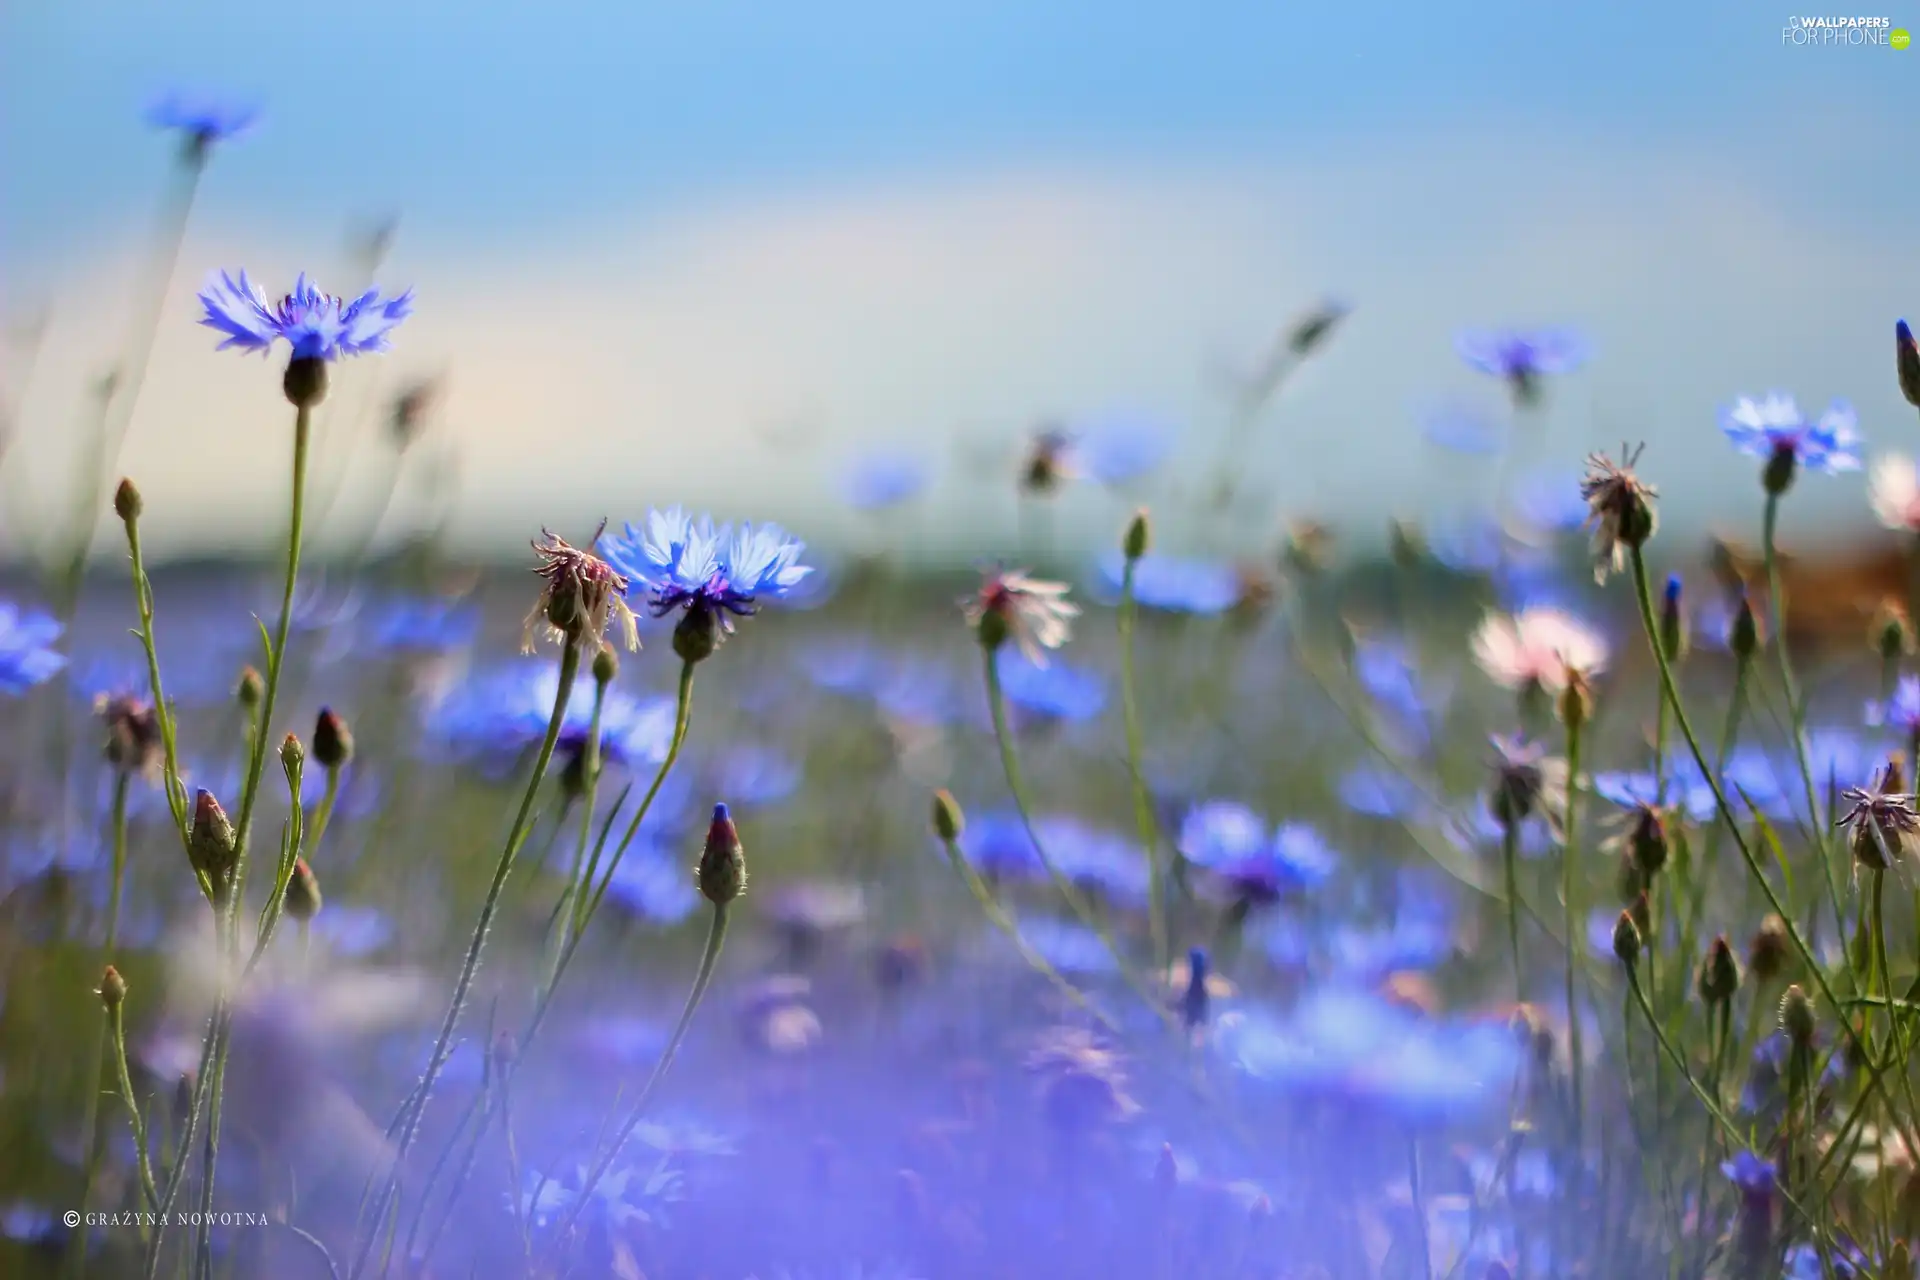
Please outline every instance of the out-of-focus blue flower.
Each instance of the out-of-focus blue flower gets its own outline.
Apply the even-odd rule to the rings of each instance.
[[[691,871],[684,861],[671,858],[659,851],[636,842],[620,861],[607,884],[607,898],[640,919],[663,925],[677,924],[688,917],[698,904],[699,898]]]
[[[1590,516],[1589,507],[1581,492],[1581,476],[1577,473],[1554,470],[1532,474],[1523,478],[1514,486],[1509,498],[1516,515],[1529,527],[1544,533],[1560,533],[1580,528]]]
[[[189,144],[205,148],[216,142],[231,140],[244,135],[256,125],[261,113],[257,105],[174,91],[158,97],[149,103],[143,114],[147,123],[153,127],[178,131],[187,138]]]
[[[1352,665],[1356,679],[1380,709],[1392,717],[1395,727],[1418,739],[1418,745],[1424,746],[1429,736],[1427,720],[1437,700],[1423,684],[1408,646],[1397,640],[1361,639],[1356,644]]]
[[[1422,1119],[1496,1100],[1511,1087],[1520,1049],[1505,1027],[1447,1022],[1420,1017],[1370,991],[1329,987],[1314,991],[1291,1013],[1281,1018],[1253,1015],[1220,1035],[1222,1050],[1248,1075],[1285,1091],[1371,1104],[1409,1119]]]
[[[1743,453],[1765,459],[1784,452],[1791,455],[1800,469],[1829,473],[1859,470],[1857,418],[1849,404],[1836,400],[1816,423],[1807,421],[1790,395],[1775,391],[1759,399],[1742,396],[1722,413],[1722,429],[1732,443]]]
[[[1140,605],[1147,608],[1206,616],[1222,613],[1232,608],[1240,599],[1243,585],[1240,572],[1231,562],[1148,553],[1135,563],[1133,593]],[[1100,592],[1105,599],[1118,599],[1126,563],[1123,555],[1113,551],[1099,560]]]
[[[769,745],[742,744],[726,749],[715,763],[714,793],[728,796],[735,807],[746,808],[775,804],[788,798],[798,787],[802,774],[800,764],[785,753]]]
[[[1084,926],[1047,917],[1035,917],[1022,920],[1019,927],[1022,940],[1061,973],[1092,974],[1111,972],[1117,967],[1113,955],[1099,935]]]
[[[875,706],[888,718],[918,725],[938,725],[952,722],[961,717],[965,700],[951,670],[920,657],[904,656],[890,665],[871,691]],[[968,681],[968,691],[976,686]]]
[[[1389,819],[1412,817],[1430,807],[1426,797],[1404,774],[1382,765],[1369,763],[1358,766],[1343,775],[1337,785],[1337,794],[1344,805],[1355,812],[1371,817]]]
[[[420,597],[395,597],[369,613],[372,621],[368,637],[377,648],[395,652],[442,652],[464,648],[474,641],[480,626],[479,612],[475,607],[460,602]]]
[[[68,659],[50,648],[62,633],[62,625],[49,615],[36,612],[23,612],[10,602],[0,602],[0,689],[10,694],[19,695],[49,679],[66,667]]]
[[[511,758],[543,738],[558,690],[559,670],[553,662],[525,661],[510,664],[459,685],[429,709],[427,728],[436,739],[452,748],[484,757]],[[674,706],[672,698],[659,697],[636,700],[611,687],[606,690],[601,712],[601,748],[609,763],[658,763],[664,760],[673,732]],[[584,745],[592,721],[594,692],[581,681],[571,692],[562,727],[562,742]]]
[[[1471,407],[1460,405],[1446,405],[1424,416],[1422,423],[1422,434],[1429,443],[1451,451],[1474,456],[1493,456],[1503,451],[1507,443],[1507,425]]]
[[[712,611],[724,621],[727,615],[750,616],[761,601],[782,599],[795,589],[813,570],[798,561],[806,546],[775,524],[718,526],[707,515],[696,520],[678,507],[648,513],[644,533],[628,524],[621,535],[603,537],[599,545],[602,557],[632,582],[650,588],[652,613],[658,618],[679,609]]]
[[[1584,339],[1568,328],[1544,328],[1533,330],[1469,330],[1458,335],[1455,343],[1458,354],[1471,367],[1518,384],[1535,380],[1540,376],[1570,372],[1586,361],[1590,350]]]
[[[634,1016],[601,1015],[594,1017],[582,1026],[572,1039],[580,1049],[613,1065],[624,1067],[651,1065],[670,1038],[667,1028],[650,1019]]]
[[[352,302],[321,292],[304,272],[298,276],[293,292],[273,305],[242,270],[237,281],[224,271],[209,283],[199,295],[205,311],[201,323],[226,335],[218,350],[233,348],[266,353],[277,340],[288,342],[294,359],[313,358],[328,360],[389,350],[391,331],[413,312],[412,289],[394,298],[383,298],[377,289],[370,289]]]
[[[1442,828],[1455,845],[1467,851],[1498,851],[1504,838],[1504,828],[1492,811],[1486,795],[1482,793],[1466,812],[1452,816],[1442,823]],[[1526,858],[1544,857],[1553,850],[1554,844],[1545,823],[1536,814],[1529,817],[1519,830],[1519,854]]]
[[[1662,791],[1651,771],[1611,771],[1592,775],[1591,786],[1596,793],[1618,807],[1630,810],[1646,805],[1655,805]],[[1706,823],[1717,813],[1717,803],[1713,791],[1693,768],[1691,778],[1680,774],[1677,759],[1665,780],[1664,805],[1680,810],[1694,823]]]
[[[844,481],[844,493],[847,501],[855,510],[874,511],[901,505],[910,501],[924,490],[929,480],[929,471],[921,461],[902,455],[880,454],[861,459],[851,470]]]
[[[1098,482],[1112,486],[1122,485],[1148,474],[1162,465],[1171,452],[1173,432],[1166,424],[1134,414],[1116,414],[1082,425],[1077,434],[1074,447],[1075,457],[1084,474]]]
[[[1424,532],[1427,549],[1436,562],[1458,573],[1471,575],[1489,572],[1500,564],[1506,541],[1505,534],[1497,521],[1485,513],[1470,513],[1432,522]]]
[[[1106,706],[1105,682],[1095,674],[1054,660],[1042,668],[1015,647],[1003,647],[994,657],[1002,692],[1007,701],[1023,711],[1053,719],[1083,721],[1096,717]]]
[[[1883,702],[1868,702],[1865,712],[1865,721],[1869,726],[1893,728],[1907,735],[1920,731],[1920,676],[1907,674],[1900,677],[1890,698]]]
[[[1212,800],[1201,803],[1190,810],[1182,821],[1178,837],[1178,849],[1188,861],[1204,866],[1213,866],[1258,855],[1268,844],[1269,834],[1265,819],[1245,805],[1231,800]]]
[[[1777,1182],[1778,1170],[1772,1161],[1763,1158],[1751,1150],[1743,1150],[1720,1165],[1721,1172],[1736,1186],[1749,1195],[1770,1193]]]
[[[1084,889],[1130,905],[1145,902],[1148,890],[1149,871],[1145,855],[1132,839],[1092,826],[1071,815],[1050,815],[1041,817],[1035,825],[1044,850],[1062,876]]]
[[[322,911],[313,918],[312,930],[322,938],[335,955],[352,958],[363,957],[379,950],[392,940],[394,929],[385,913],[373,908],[339,904],[329,899]]]
[[[1045,874],[1031,837],[1018,813],[1006,810],[990,810],[977,814],[970,814],[957,843],[962,853],[981,875],[1000,878],[1028,878]]]

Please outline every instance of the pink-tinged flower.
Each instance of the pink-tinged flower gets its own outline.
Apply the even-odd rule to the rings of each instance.
[[[1872,464],[1869,476],[1869,502],[1876,517],[1883,526],[1898,531],[1920,534],[1920,469],[1912,458],[1902,455],[1885,455]]]
[[[590,652],[601,644],[609,626],[616,624],[629,651],[639,649],[636,620],[624,598],[629,588],[629,580],[591,550],[578,549],[545,529],[532,546],[541,563],[533,571],[543,579],[543,589],[525,623],[522,652],[532,652],[535,636],[540,633],[560,643],[575,643]],[[598,531],[588,547],[598,545]]]
[[[988,572],[979,591],[961,602],[966,618],[975,629],[983,646],[992,651],[1011,638],[1035,666],[1046,667],[1045,650],[1060,648],[1069,637],[1071,620],[1079,615],[1080,607],[1066,600],[1067,584],[1036,579],[1019,570],[995,570]]]
[[[1472,637],[1472,649],[1476,662],[1495,684],[1516,689],[1534,685],[1555,693],[1566,687],[1570,674],[1587,678],[1605,669],[1609,654],[1607,642],[1591,628],[1570,615],[1551,607],[1534,607],[1511,616],[1490,612]]]

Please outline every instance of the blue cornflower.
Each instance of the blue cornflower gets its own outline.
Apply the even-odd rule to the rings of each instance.
[[[1742,453],[1766,459],[1775,466],[1821,472],[1829,474],[1859,470],[1857,415],[1847,403],[1836,400],[1816,423],[1806,420],[1792,397],[1776,390],[1759,399],[1742,396],[1722,413],[1722,430]]]
[[[1083,889],[1129,905],[1147,900],[1149,873],[1146,856],[1132,839],[1087,824],[1069,815],[1042,816],[1035,824],[1042,846],[1062,876]]]
[[[930,474],[923,463],[905,456],[883,454],[866,458],[857,463],[846,478],[844,492],[849,505],[858,510],[871,511],[901,505],[918,496],[925,489]]]
[[[258,121],[261,113],[257,105],[219,100],[209,96],[190,96],[175,90],[150,102],[143,114],[147,123],[154,127],[179,131],[194,154],[203,154],[213,143],[235,139],[250,131]]]
[[[476,608],[460,602],[425,598],[398,597],[370,612],[374,618],[370,638],[377,647],[390,651],[434,653],[463,648],[472,643],[479,629],[480,617]]]
[[[60,623],[48,615],[36,612],[24,613],[11,603],[0,601],[0,689],[16,696],[44,682],[67,666],[68,659],[50,647],[60,636],[63,629]]]
[[[1751,1150],[1743,1150],[1730,1159],[1721,1163],[1720,1170],[1726,1177],[1744,1192],[1750,1195],[1770,1193],[1776,1184],[1778,1171],[1774,1163],[1761,1157]]]
[[[1081,925],[1046,917],[1036,917],[1021,921],[1020,932],[1023,942],[1062,973],[1091,974],[1110,972],[1118,967],[1111,951],[1097,933]]]
[[[1074,446],[1076,459],[1087,476],[1106,485],[1119,486],[1151,473],[1165,461],[1172,449],[1172,433],[1164,423],[1141,416],[1126,414],[1107,417],[1082,428]]]
[[[1369,763],[1357,766],[1342,776],[1335,789],[1343,805],[1355,812],[1374,818],[1391,819],[1413,817],[1429,805],[1424,793],[1406,776],[1397,770],[1378,764]]]
[[[394,928],[386,914],[374,908],[339,904],[330,899],[313,922],[313,931],[322,936],[334,954],[349,957],[362,957],[377,951],[388,944],[394,936]]]
[[[1581,476],[1577,473],[1556,470],[1536,473],[1526,476],[1514,486],[1509,498],[1517,515],[1530,528],[1545,533],[1562,533],[1580,528],[1590,516],[1590,508],[1581,491]]]
[[[1890,698],[1883,702],[1871,702],[1866,705],[1865,721],[1869,726],[1894,728],[1910,735],[1920,731],[1920,676],[1908,674],[1900,677]]]
[[[606,884],[608,897],[638,918],[662,925],[678,924],[692,913],[700,901],[693,878],[682,863],[654,849],[635,846],[628,849]]]
[[[742,744],[727,748],[715,762],[715,793],[728,795],[735,807],[747,808],[775,804],[788,798],[798,787],[802,777],[801,766],[783,751],[769,745],[757,744]]]
[[[1190,862],[1203,866],[1213,866],[1257,856],[1268,843],[1268,830],[1264,819],[1245,804],[1229,800],[1211,800],[1196,806],[1188,812],[1180,827],[1177,843],[1180,852]]]
[[[1505,425],[1470,407],[1449,405],[1426,415],[1422,424],[1422,434],[1429,443],[1448,450],[1473,456],[1493,456],[1503,451],[1507,444]]]
[[[1472,575],[1489,572],[1500,565],[1506,541],[1504,531],[1496,520],[1486,514],[1475,512],[1438,520],[1428,526],[1425,537],[1428,550],[1436,562],[1456,573]]]
[[[298,276],[293,292],[272,305],[242,269],[237,282],[230,273],[222,273],[199,292],[205,313],[200,323],[228,336],[218,349],[236,348],[266,353],[278,339],[288,342],[294,359],[330,360],[389,350],[389,332],[412,313],[413,290],[385,299],[375,288],[350,301],[320,292],[304,272]]]
[[[965,856],[983,876],[1000,878],[1045,876],[1045,872],[1032,839],[1018,813],[1009,811],[990,811],[976,815],[969,814],[958,844]]]
[[[1531,403],[1538,395],[1540,376],[1570,372],[1583,364],[1590,352],[1586,341],[1576,333],[1563,327],[1532,330],[1470,330],[1457,335],[1455,346],[1458,353],[1469,366],[1507,381],[1520,403]]]
[[[1103,680],[1095,674],[1055,661],[1039,667],[1020,650],[1003,648],[994,657],[1002,693],[1010,704],[1028,713],[1059,720],[1082,721],[1096,717],[1106,706],[1106,692]]]
[[[1205,616],[1224,613],[1241,599],[1243,585],[1241,573],[1231,562],[1148,553],[1135,563],[1133,587],[1134,597],[1143,607]],[[1118,551],[1101,557],[1098,568],[1104,595],[1118,597],[1126,561]]]
[[[462,683],[428,710],[428,729],[443,743],[479,756],[512,757],[543,739],[560,678],[557,663],[516,662]],[[633,698],[609,687],[601,707],[601,750],[608,763],[658,763],[664,760],[673,733],[674,701],[665,697]],[[561,742],[575,748],[584,744],[592,718],[593,702],[591,691],[576,687],[569,699],[562,725]]]
[[[627,525],[621,535],[602,539],[601,553],[620,573],[650,589],[652,615],[661,618],[677,610],[718,623],[722,634],[732,631],[729,616],[752,616],[760,600],[786,597],[812,571],[797,560],[805,547],[776,524],[716,526],[709,515],[694,519],[678,506],[649,512],[644,532]]]

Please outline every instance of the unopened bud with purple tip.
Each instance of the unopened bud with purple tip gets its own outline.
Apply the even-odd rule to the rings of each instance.
[[[716,803],[697,871],[697,882],[700,893],[717,907],[725,907],[744,893],[748,878],[744,852],[737,830],[725,803]]]
[[[1659,623],[1660,642],[1669,663],[1678,662],[1686,656],[1690,642],[1682,601],[1682,579],[1677,573],[1667,578]]]
[[[1896,365],[1898,384],[1905,399],[1916,408],[1920,408],[1920,347],[1907,321],[1903,319],[1896,321]]]

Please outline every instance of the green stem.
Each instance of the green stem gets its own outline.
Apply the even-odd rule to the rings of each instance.
[[[230,1024],[233,1002],[237,998],[238,914],[242,906],[249,859],[251,829],[264,773],[272,722],[290,632],[302,542],[306,475],[311,435],[311,407],[303,404],[296,407],[287,561],[278,623],[270,648],[261,706],[235,832],[235,864],[216,909],[226,962],[214,1014],[215,1023]],[[195,1254],[201,1276],[212,1276],[211,1230],[225,1072],[230,1036],[219,1036],[210,1080],[200,1196],[201,1218],[195,1229]]]
[[[1717,861],[1723,824],[1715,821],[1706,832],[1700,862],[1692,878],[1690,901],[1681,940],[1683,957],[1692,954]],[[1714,767],[1716,778],[1724,767],[1735,742],[1744,706],[1750,667],[1750,656],[1737,656],[1731,696],[1717,749]],[[1663,698],[1661,706],[1668,706]]]
[[[589,861],[588,852],[593,836],[593,820],[597,804],[597,790],[601,768],[600,735],[606,687],[597,681],[587,738],[582,757],[583,791],[575,868],[591,878],[596,860]],[[563,893],[560,913],[565,921],[560,939],[561,946],[584,927],[585,894],[576,875]],[[557,966],[559,952],[556,948],[555,961]]]
[[[1037,829],[1032,806],[1018,762],[1008,721],[996,661],[997,650],[983,648],[985,681],[991,716],[1003,771],[1027,837],[1050,879],[1081,923],[1096,934],[1115,961],[1121,976],[1149,1006],[1171,1025],[1178,1023],[1167,1004],[1138,979],[1108,928],[1047,851]]]
[[[376,1225],[385,1217],[397,1191],[403,1161],[414,1142],[433,1087],[445,1065],[505,885],[526,832],[536,796],[552,759],[580,662],[580,647],[571,637],[564,643],[554,704],[529,782],[498,860],[470,940],[456,984],[419,1088],[415,1092],[405,1114],[390,1170],[371,1217]],[[374,1233],[370,1233],[349,1271],[350,1277],[359,1277],[374,1243]]]
[[[146,1203],[150,1210],[159,1210],[161,1200],[150,1163],[148,1129],[137,1103],[130,1076],[122,1010],[116,1005],[108,1015],[120,1099],[127,1108],[135,1142],[139,1176]]]
[[[653,1092],[669,1070],[711,982],[727,933],[729,910],[728,903],[715,902],[708,936],[700,965],[681,1014],[667,1043],[617,1135],[589,1171],[566,1217],[555,1231],[554,1238],[564,1246],[573,1227],[598,1185],[641,1120]]]
[[[1577,823],[1582,735],[1577,720],[1567,724],[1568,786],[1565,811],[1562,861],[1564,913],[1567,962],[1565,982],[1565,997],[1567,1013],[1573,1137],[1574,1150],[1580,1149],[1584,1118],[1582,1022],[1578,1001],[1579,951],[1586,932],[1581,926],[1579,900],[1579,836]]]
[[[1136,824],[1149,869],[1149,921],[1156,973],[1167,973],[1170,961],[1165,870],[1158,849],[1158,832],[1144,776],[1143,743],[1136,689],[1134,650],[1134,635],[1138,609],[1133,588],[1137,561],[1129,557],[1123,571],[1118,618],[1121,672],[1121,689],[1130,782]]]
[[[147,666],[153,708],[161,738],[163,761],[162,783],[182,846],[191,861],[188,814],[185,790],[179,773],[176,724],[165,697],[155,638],[153,592],[145,569],[137,513],[124,520],[140,625],[139,636]],[[210,886],[199,876],[203,892],[210,896]]]
[[[1518,822],[1502,822],[1502,854],[1509,940],[1514,974],[1516,1001],[1524,1001],[1525,995],[1520,940],[1518,872]]]
[[[1086,996],[1025,941],[1016,924],[1006,913],[954,840],[946,840],[943,845],[947,857],[988,918],[1012,943],[1028,965],[1057,988],[1072,1003],[1093,1017],[1109,1030],[1117,1032],[1119,1028],[1115,1022],[1091,1003]]]
[[[1781,917],[1794,949],[1830,1006],[1841,1010],[1840,1002],[1810,947],[1766,875],[1744,834],[1740,831],[1718,775],[1710,767],[1676,689],[1671,670],[1661,646],[1642,548],[1636,546],[1629,549],[1634,584],[1640,607],[1643,629],[1655,656],[1663,694],[1673,709],[1675,718],[1697,766],[1712,791],[1722,821],[1726,824],[1752,877],[1758,883],[1772,911]],[[1841,1025],[1850,1043],[1865,1056],[1865,1046],[1842,1010]]]
[[[112,846],[111,886],[105,940],[98,968],[103,971],[115,957],[127,848],[127,805],[131,774],[126,770],[117,768],[111,807],[110,826]],[[102,1023],[93,1052],[94,1076],[85,1104],[82,1132],[83,1180],[79,1204],[83,1215],[88,1209],[101,1155],[97,1139],[98,1109],[106,1066],[106,1054],[114,1020],[110,1018]],[[77,1231],[67,1261],[70,1275],[84,1273],[90,1232]],[[136,1113],[134,1120],[136,1135],[140,1133],[140,1120]]]

